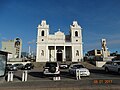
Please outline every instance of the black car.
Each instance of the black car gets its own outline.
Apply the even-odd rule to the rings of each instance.
[[[11,64],[7,64],[6,67],[6,69],[8,69],[13,65]]]
[[[44,68],[43,73],[43,75],[48,76],[60,76],[60,71],[58,62],[46,62],[45,66],[42,68]]]
[[[25,66],[21,63],[18,63],[13,65],[17,67],[17,69],[19,69],[19,70],[23,68]]]
[[[34,65],[31,63],[27,63],[22,69],[26,70],[30,70],[34,68]]]
[[[7,64],[6,69],[8,71],[17,71],[18,70],[17,66],[13,64],[14,65],[10,64]]]

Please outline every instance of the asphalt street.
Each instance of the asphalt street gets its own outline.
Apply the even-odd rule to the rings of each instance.
[[[71,88],[75,90],[78,89],[76,90],[86,89],[84,90],[88,89],[92,89],[90,90],[97,89],[103,89],[103,88],[107,90],[120,89],[120,75],[116,73],[113,72],[107,73],[102,69],[101,68],[99,69],[90,69],[91,75],[88,77],[81,77],[81,80],[76,80],[75,76],[71,76],[68,71],[69,70],[61,70],[61,80],[59,81],[53,81],[52,77],[43,77],[42,74],[42,70],[40,70],[37,68],[35,69],[34,69],[30,71],[28,71],[28,81],[24,82],[20,81],[22,80],[22,71],[16,71],[14,74],[14,80],[13,82],[9,82],[5,81],[1,83],[0,84],[0,89],[4,90],[5,88],[5,90],[9,89],[14,90],[26,89],[33,90],[38,90],[42,88],[47,89],[47,90],[53,88],[56,90],[57,89],[65,88],[65,90],[66,90]],[[7,80],[7,75],[6,78]]]

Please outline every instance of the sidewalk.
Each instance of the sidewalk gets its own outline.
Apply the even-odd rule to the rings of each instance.
[[[96,87],[92,88],[89,87],[85,88],[23,88],[25,89],[21,88],[0,88],[0,90],[120,90],[120,88],[118,87],[110,87],[112,88],[107,87],[99,88],[101,87]]]
[[[19,82],[5,82],[0,84],[0,90],[120,90],[119,81],[120,80],[116,80],[112,82],[114,83],[107,83],[109,84],[105,83],[96,83],[92,80],[78,80],[74,81],[71,81],[73,82],[67,81],[35,81]]]

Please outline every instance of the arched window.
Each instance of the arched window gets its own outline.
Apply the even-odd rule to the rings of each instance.
[[[75,31],[75,36],[78,36],[78,31]]]
[[[20,41],[16,41],[15,44],[16,49],[18,47],[20,47]]]
[[[44,31],[42,31],[41,34],[41,36],[44,36]]]

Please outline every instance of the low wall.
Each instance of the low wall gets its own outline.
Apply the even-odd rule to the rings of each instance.
[[[96,67],[102,67],[106,62],[107,61],[96,61]]]
[[[14,61],[18,62],[22,62],[22,58],[11,58],[7,61],[12,62],[16,62]]]
[[[26,65],[26,63],[31,63],[29,62],[7,62],[7,64],[21,64]]]

